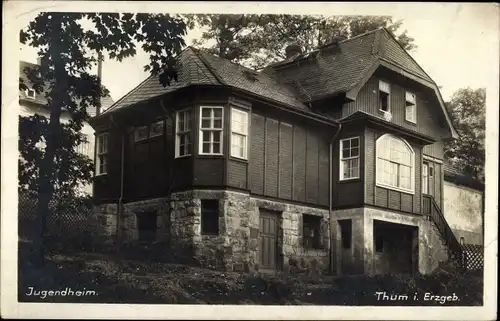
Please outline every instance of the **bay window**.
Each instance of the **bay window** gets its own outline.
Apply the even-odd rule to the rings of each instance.
[[[360,154],[359,137],[344,139],[340,141],[340,180],[343,180],[359,178],[359,160]]]
[[[175,157],[180,157],[187,156],[191,155],[191,122],[192,124],[191,118],[191,114],[190,110],[184,110],[176,112],[176,130]]]
[[[376,167],[376,181],[378,186],[380,186],[403,191],[413,193],[414,191],[414,152],[410,145],[405,141],[392,135],[387,134],[382,136],[377,140],[376,147],[376,155],[377,160]]]
[[[222,155],[223,122],[223,107],[212,107],[200,106],[200,121],[199,144],[199,155]]]
[[[108,139],[109,135],[108,133],[104,133],[102,134],[98,134],[97,137],[97,147],[96,170],[96,175],[102,175],[107,173],[108,155]]]
[[[247,152],[248,130],[248,112],[243,111],[238,109],[232,108],[231,111],[231,156],[243,159],[247,159]]]

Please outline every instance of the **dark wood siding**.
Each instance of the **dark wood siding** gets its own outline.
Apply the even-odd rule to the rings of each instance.
[[[269,197],[324,206],[328,206],[328,140],[320,130],[307,129],[308,126],[301,126],[288,119],[279,121],[273,117],[252,113],[252,121],[250,143],[249,176],[251,193]]]
[[[223,181],[224,159],[221,157],[216,157],[212,158],[208,157],[199,158],[195,158],[194,162],[193,173],[193,186],[219,186],[223,185]]]
[[[281,122],[280,125],[280,139],[279,164],[280,164],[279,171],[279,197],[283,199],[292,199],[293,173],[293,162],[291,161],[293,157],[293,125]]]
[[[228,186],[243,189],[248,189],[247,182],[247,166],[248,168],[247,162],[234,160],[228,160],[228,166],[227,170],[228,174]]]
[[[121,151],[121,132],[115,128],[107,131],[108,133],[108,167],[107,174],[94,177],[94,198],[97,203],[101,203],[118,202],[120,195],[120,185],[119,181],[120,177]]]
[[[380,79],[391,84],[390,105],[393,123],[432,137],[439,140],[436,144],[425,147],[424,154],[443,160],[443,145],[442,138],[449,134],[437,100],[432,91],[410,81],[401,82],[401,78],[393,78],[390,74],[380,72],[372,76],[362,88],[358,94],[356,101],[345,104],[342,110],[342,117],[347,116],[357,111],[363,111],[382,118],[382,114],[378,109],[378,83]],[[417,101],[417,123],[414,124],[405,120],[405,90],[410,91],[416,95]]]
[[[250,156],[249,169],[250,188],[253,193],[261,195],[264,195],[264,178],[265,172],[264,168],[265,162],[264,163],[265,147],[265,117],[256,114],[252,114],[252,119],[251,121],[252,125],[250,129]]]

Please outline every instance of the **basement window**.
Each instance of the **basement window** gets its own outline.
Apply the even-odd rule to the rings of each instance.
[[[31,99],[35,99],[36,95],[36,93],[34,89],[30,88],[28,89],[26,89],[25,93],[27,97]]]
[[[201,200],[201,234],[208,235],[219,235],[219,201],[215,199],[216,200]]]
[[[352,220],[348,219],[350,220],[340,220],[338,221],[340,226],[341,234],[342,248],[345,249],[349,249],[351,248],[352,238]]]
[[[313,215],[303,214],[303,244],[304,248],[313,249],[322,249],[321,242],[321,221],[322,217]]]
[[[383,81],[379,81],[379,110],[383,112],[390,113],[390,85],[387,83]]]
[[[156,240],[157,222],[157,212],[143,212],[136,215],[137,219],[138,231],[138,238],[139,242],[148,243],[154,242]]]

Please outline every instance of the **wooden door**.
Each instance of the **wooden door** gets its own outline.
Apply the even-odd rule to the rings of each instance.
[[[259,256],[260,262],[260,266],[259,270],[264,270],[272,271],[276,270],[277,265],[278,233],[278,214],[270,212],[266,212],[261,210],[260,213],[260,252]]]

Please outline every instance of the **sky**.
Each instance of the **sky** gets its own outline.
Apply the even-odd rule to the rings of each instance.
[[[444,100],[449,100],[452,94],[461,88],[468,87],[475,88],[486,87],[491,80],[491,72],[490,63],[492,51],[492,45],[498,44],[498,22],[497,15],[498,7],[493,4],[440,3],[426,4],[408,4],[396,3],[392,5],[365,10],[371,6],[367,5],[363,10],[352,12],[353,5],[342,9],[348,14],[376,14],[391,15],[394,20],[403,20],[403,24],[399,31],[406,29],[409,36],[413,37],[418,48],[409,53],[434,80],[440,88]],[[138,49],[138,54],[121,62],[106,60],[103,66],[103,83],[110,91],[111,97],[116,101],[135,87],[149,75],[143,71],[143,66],[148,63],[148,55]],[[37,59],[36,49],[21,45],[19,59],[35,63]],[[202,34],[200,30],[188,31],[185,41],[188,46]],[[25,15],[26,25],[35,15]],[[336,10],[333,14],[343,14],[342,10]],[[303,10],[299,13],[308,14],[307,10]],[[286,12],[278,8],[279,12]]]

